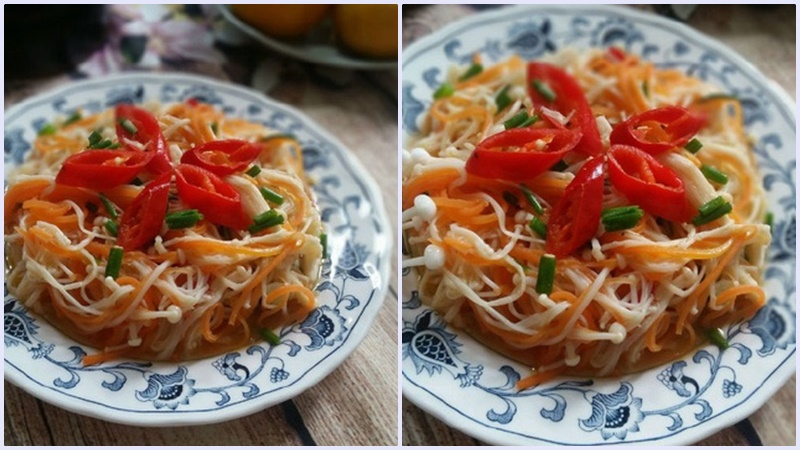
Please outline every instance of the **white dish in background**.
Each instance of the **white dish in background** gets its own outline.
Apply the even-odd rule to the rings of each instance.
[[[752,414],[795,372],[796,322],[795,239],[795,119],[793,101],[750,64],[727,47],[679,23],[626,8],[570,5],[566,6],[518,6],[475,15],[449,25],[415,42],[403,52],[403,140],[408,143],[450,65],[469,65],[473,53],[481,53],[488,65],[517,53],[528,61],[565,46],[583,48],[616,45],[661,65],[677,68],[708,80],[742,99],[748,132],[757,138],[756,152],[768,196],[769,208],[775,215],[773,242],[765,278],[767,303],[752,321],[730,327],[731,348],[722,353],[714,346],[705,346],[674,362],[640,373],[617,378],[595,379],[564,377],[518,392],[514,384],[527,368],[484,347],[465,333],[446,325],[419,300],[414,272],[406,269],[403,280],[402,389],[404,397],[449,425],[488,443],[508,445],[677,445],[693,443]]]
[[[38,129],[57,115],[67,116],[78,107],[90,112],[98,112],[120,102],[141,103],[146,101],[179,102],[193,97],[221,108],[227,115],[261,123],[296,136],[303,146],[305,171],[316,181],[313,187],[326,226],[329,258],[316,291],[318,306],[302,323],[280,329],[281,343],[273,348],[264,342],[216,357],[178,363],[153,363],[123,359],[88,367],[81,365],[81,355],[95,351],[64,336],[48,323],[33,315],[4,289],[4,378],[42,400],[71,411],[109,421],[142,426],[177,426],[220,422],[251,414],[296,396],[336,369],[364,338],[384,300],[389,276],[392,233],[377,184],[342,144],[299,111],[273,101],[256,92],[205,78],[183,75],[131,74],[74,83],[29,99],[4,111],[5,175],[27,155]]]
[[[320,30],[312,31],[308,37],[292,41],[276,39],[267,35],[238,18],[230,9],[229,5],[220,5],[219,8],[222,14],[228,22],[263,45],[284,55],[306,62],[347,69],[360,70],[397,70],[397,59],[370,59],[354,55],[342,50],[335,44],[331,30]]]

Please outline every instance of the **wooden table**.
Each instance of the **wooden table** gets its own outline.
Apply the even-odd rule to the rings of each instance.
[[[687,23],[699,31],[728,45],[752,63],[766,75],[774,80],[796,99],[796,16],[794,4],[764,8],[739,5],[731,6],[706,5],[698,7],[690,17]],[[796,376],[793,377],[763,406],[745,421],[721,431],[701,441],[696,445],[760,445],[794,445],[796,437]],[[402,404],[402,445],[483,445],[480,441],[451,428],[423,411],[404,398]],[[445,24],[475,13],[476,8],[460,5],[436,5],[438,6],[403,7],[403,46],[407,45],[423,36],[441,28]],[[637,5],[637,9],[654,12],[654,7]]]
[[[393,252],[389,292],[375,321],[365,339],[344,363],[318,384],[291,400],[247,417],[218,424],[195,427],[146,428],[120,425],[78,415],[40,401],[5,381],[4,440],[6,445],[248,445],[396,445],[398,441],[397,336],[398,311],[397,256]],[[222,28],[212,11],[206,11],[215,25],[219,60],[163,61],[156,69],[197,73],[256,87],[275,99],[297,107],[344,143],[358,158],[379,184],[391,224],[397,224],[397,72],[355,72],[326,69],[285,59]],[[35,93],[70,82],[69,73],[25,81],[6,81],[4,107],[8,107]],[[127,65],[120,70],[142,69],[134,65]]]

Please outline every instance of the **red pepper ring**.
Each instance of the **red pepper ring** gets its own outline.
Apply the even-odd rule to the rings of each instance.
[[[510,181],[523,181],[535,177],[548,170],[561,159],[564,155],[575,147],[581,138],[580,132],[567,130],[527,128],[513,128],[491,136],[480,142],[471,155],[466,164],[466,171],[470,174],[486,178],[500,179]]]
[[[667,106],[650,110],[632,117],[614,127],[610,136],[610,145],[628,145],[636,147],[652,155],[657,155],[676,147],[682,147],[691,140],[694,135],[706,124],[706,118],[681,107],[673,106]]]
[[[190,164],[203,168],[219,176],[226,176],[243,170],[261,153],[263,146],[258,144],[236,139],[211,141],[191,149],[182,155],[181,163]]]
[[[156,174],[160,174],[172,171],[172,165],[168,153],[167,142],[161,130],[157,119],[147,110],[128,104],[118,104],[115,109],[116,131],[120,144],[125,145],[128,149],[139,151],[138,147],[126,143],[125,139],[145,145],[144,151],[155,155],[151,162],[147,165],[147,170]],[[132,131],[121,124],[127,120],[136,130]]]
[[[608,168],[611,184],[633,203],[652,215],[676,222],[687,222],[691,220],[693,213],[687,201],[684,183],[676,173],[662,164],[652,156],[635,147],[619,145],[614,145],[608,151]]]
[[[252,224],[252,220],[244,212],[240,196],[237,190],[232,186],[213,173],[200,167],[188,164],[180,164],[176,169],[176,185],[180,199],[191,208],[197,209],[209,221],[215,224],[225,226],[235,230],[241,230]]]
[[[132,181],[150,162],[155,155],[139,151],[117,150],[87,150],[70,156],[64,161],[55,179],[58,184],[101,190],[109,189]]]
[[[146,185],[121,216],[117,242],[125,251],[136,250],[149,243],[160,233],[168,205],[171,176],[171,171],[161,175]]]
[[[547,226],[546,251],[554,255],[558,258],[569,256],[593,237],[599,226],[602,209],[605,169],[603,157],[599,156],[586,161],[574,178],[567,186],[562,196],[553,207]]]

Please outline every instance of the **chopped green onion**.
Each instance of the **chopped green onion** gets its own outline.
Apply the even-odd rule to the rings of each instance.
[[[251,233],[256,233],[280,224],[284,223],[284,219],[276,210],[270,210],[266,212],[259,215],[254,218],[254,223],[248,228]]]
[[[637,206],[626,206],[607,209],[602,212],[601,219],[602,222],[606,231],[617,231],[631,228],[635,226],[644,215],[644,211]]]
[[[727,183],[728,179],[727,175],[715,168],[714,167],[703,164],[700,169],[704,176],[709,180],[723,185]]]
[[[483,71],[483,66],[477,63],[473,63],[466,71],[461,77],[459,77],[458,81],[462,82],[477,75]]]
[[[94,145],[102,141],[102,136],[98,131],[94,131],[89,135],[88,139],[90,146]]]
[[[544,294],[550,294],[552,291],[554,282],[556,265],[556,259],[554,255],[550,254],[544,254],[540,259],[537,280],[535,289],[537,293]]]
[[[729,349],[730,345],[725,336],[723,331],[719,328],[707,329],[706,334],[710,342],[722,349]]]
[[[527,202],[531,205],[536,213],[542,215],[544,212],[543,208],[532,192],[523,184],[520,187],[525,197]]]
[[[51,135],[57,132],[57,129],[55,125],[48,123],[38,130],[38,136]]]
[[[269,135],[264,137],[259,140],[262,142],[266,142],[273,139],[288,139],[297,140],[296,136],[292,134],[284,133],[274,133],[276,134]]]
[[[105,195],[101,194],[99,197],[109,215],[112,219],[117,220],[118,218],[118,214],[114,205]]]
[[[280,344],[280,337],[270,330],[265,328],[259,330],[261,335],[263,339],[271,345],[275,346]]]
[[[713,221],[731,212],[732,210],[732,205],[720,196],[719,196],[714,199],[699,207],[698,210],[698,215],[691,221],[695,225],[702,225]]]
[[[701,149],[703,145],[698,139],[694,138],[683,147],[688,151],[693,154],[695,154]]]
[[[111,277],[115,280],[119,275],[123,258],[123,249],[117,246],[113,246],[110,250],[105,273],[105,277]]]
[[[521,124],[520,123],[519,128],[524,128],[529,126],[533,124],[537,121],[538,121],[538,117],[534,114],[527,119]]]
[[[721,99],[735,101],[739,101],[738,97],[728,94],[720,93],[712,94],[702,97],[696,101],[700,103],[713,100]]]
[[[643,81],[642,84],[642,91],[645,97],[649,97],[649,90],[647,81]]]
[[[115,222],[111,220],[107,220],[104,225],[106,229],[109,233],[110,234],[115,237],[118,235],[119,228],[117,224]]]
[[[547,231],[546,224],[538,217],[534,216],[529,223],[529,227],[535,232],[543,239],[547,238],[546,237],[546,229]]]
[[[98,132],[96,136],[94,131],[89,138],[90,144],[88,148],[93,149],[103,149],[111,147],[113,143],[110,139],[102,139],[102,136]]]
[[[246,171],[246,174],[252,177],[256,176],[262,172],[262,170],[259,166],[255,165],[254,164],[251,168]]]
[[[451,83],[444,83],[434,92],[433,97],[435,99],[439,99],[449,97],[455,93],[455,88]]]
[[[774,220],[774,216],[772,212],[767,212],[765,216],[764,223],[768,225],[770,229],[770,232],[772,232],[773,224]]]
[[[507,86],[503,87],[496,97],[495,100],[497,107],[497,111],[499,112],[503,110],[512,103],[512,99],[508,95],[508,90],[510,89],[510,85],[505,85]]]
[[[211,130],[215,136],[216,135],[218,134],[218,126],[217,122],[213,122],[210,126]]]
[[[79,111],[75,111],[66,119],[62,125],[62,126],[66,126],[76,122],[80,120],[82,116]]]
[[[120,143],[118,142],[116,142],[109,146],[108,149],[117,149],[121,147]]]
[[[527,111],[523,110],[504,122],[504,126],[506,130],[521,127],[529,118]]]
[[[322,248],[322,259],[326,259],[327,257],[327,234],[323,233],[320,236],[320,241]]]
[[[509,191],[504,191],[502,195],[502,197],[506,202],[515,207],[519,208],[519,200],[514,194]]]
[[[170,229],[179,229],[192,227],[199,221],[205,217],[197,211],[199,210],[193,209],[191,210],[187,210],[179,211],[167,214],[165,218],[165,222]]]
[[[282,205],[285,199],[281,195],[266,187],[262,187],[259,189],[265,200],[273,203],[278,205]]]
[[[552,103],[556,99],[556,95],[554,91],[550,87],[547,83],[537,79],[532,80],[532,85],[537,92],[549,102]]]
[[[128,119],[124,119],[120,121],[120,123],[121,127],[127,131],[132,134],[135,134],[138,130],[136,126]]]

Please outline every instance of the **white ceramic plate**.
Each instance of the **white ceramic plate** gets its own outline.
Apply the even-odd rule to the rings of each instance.
[[[4,330],[4,378],[41,399],[68,410],[114,422],[146,426],[171,426],[219,422],[250,414],[289,399],[317,383],[344,361],[366,334],[386,295],[392,231],[377,186],[364,168],[343,145],[299,111],[270,100],[253,91],[204,78],[182,75],[130,75],[78,82],[23,102],[6,111],[4,124],[5,174],[22,161],[41,125],[59,114],[66,116],[79,107],[94,113],[120,102],[140,103],[144,101],[178,102],[193,97],[221,108],[227,115],[255,121],[296,136],[302,144],[305,168],[316,182],[313,188],[328,232],[330,262],[325,265],[317,292],[318,306],[303,323],[280,329],[281,343],[273,348],[264,343],[219,356],[185,363],[156,363],[122,360],[85,368],[80,362],[81,356],[93,351],[65,337],[46,322],[28,313],[19,301],[5,291]]]
[[[417,130],[417,123],[451,64],[467,65],[473,53],[480,52],[491,63],[516,53],[529,60],[568,45],[578,48],[620,46],[664,67],[673,67],[710,81],[742,99],[748,132],[757,138],[756,151],[775,224],[765,284],[768,302],[752,321],[730,327],[731,348],[721,353],[715,346],[701,348],[682,359],[645,372],[616,379],[561,378],[528,390],[517,391],[514,385],[527,368],[488,350],[460,331],[448,327],[419,300],[412,271],[403,273],[402,392],[408,399],[451,426],[484,441],[497,444],[617,445],[624,444],[675,445],[695,442],[748,416],[764,403],[795,371],[795,207],[795,119],[793,103],[750,64],[726,47],[676,22],[622,8],[571,5],[561,7],[529,6],[505,8],[454,23],[411,45],[403,54],[403,135],[406,140]]]
[[[226,20],[231,24],[254,39],[261,44],[280,53],[302,61],[340,68],[359,70],[397,70],[397,59],[370,59],[359,57],[341,50],[333,41],[330,30],[319,30],[319,32],[313,32],[306,38],[294,41],[281,40],[268,36],[240,19],[231,11],[229,5],[220,5],[219,8]]]

